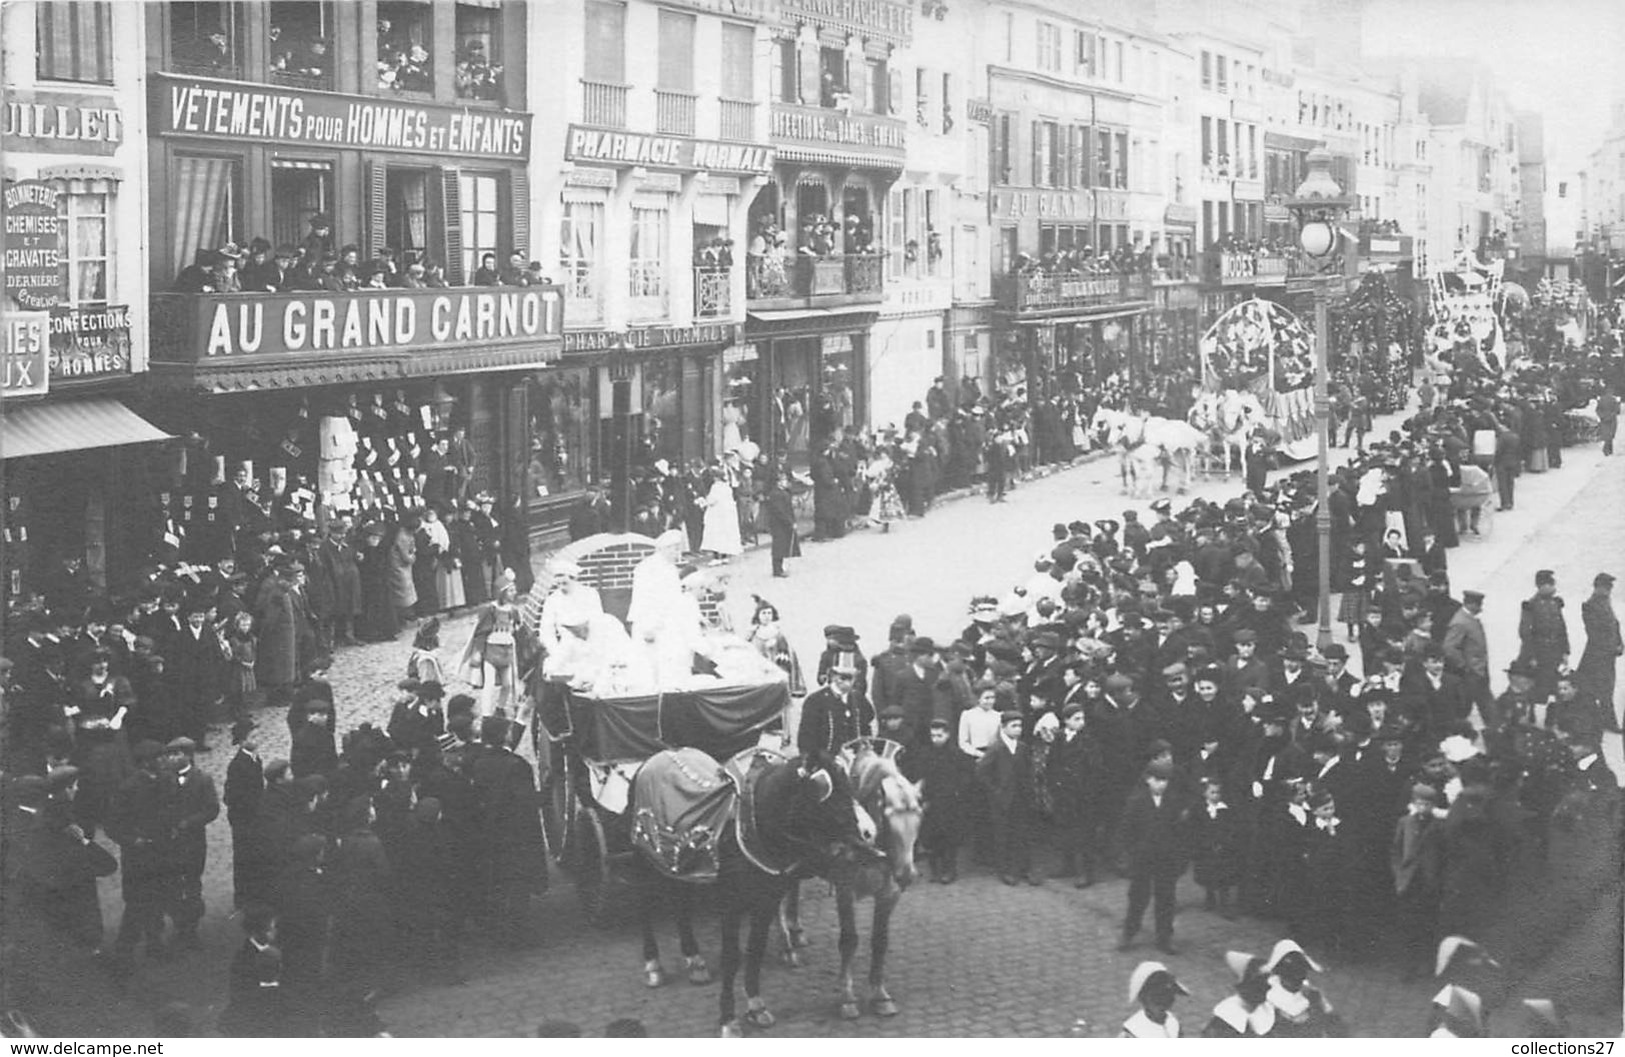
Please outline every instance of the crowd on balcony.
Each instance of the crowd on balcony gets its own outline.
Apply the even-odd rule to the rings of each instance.
[[[1016,274],[1028,276],[1083,275],[1113,275],[1140,274],[1151,270],[1157,263],[1157,259],[1150,247],[1121,246],[1114,250],[1096,253],[1088,244],[1075,249],[1055,251],[1036,257],[1022,252],[1016,256],[1013,270]]]
[[[733,240],[724,236],[719,236],[696,242],[693,254],[693,266],[703,270],[715,272],[726,272],[733,267]]]
[[[270,68],[275,73],[316,79],[330,77],[332,70],[332,59],[328,40],[318,33],[297,27],[286,28],[274,23],[268,30],[270,49]]]
[[[263,237],[252,238],[246,249],[233,242],[215,249],[198,249],[193,262],[178,274],[171,291],[179,293],[269,293],[315,291],[343,292],[364,289],[416,289],[449,287],[444,265],[418,250],[401,251],[383,246],[373,260],[363,260],[361,247],[352,243],[333,250],[330,223],[324,214],[315,214],[307,238],[298,246],[285,243],[275,247]],[[526,262],[522,253],[516,251],[509,256],[508,265],[499,267],[496,253],[484,253],[469,286],[521,286],[546,285],[548,281],[538,261]]]

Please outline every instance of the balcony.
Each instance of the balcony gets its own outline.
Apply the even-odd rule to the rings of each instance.
[[[656,131],[663,134],[691,137],[695,134],[696,97],[693,93],[676,92],[656,89],[655,93],[656,101]]]
[[[996,294],[1004,307],[1017,313],[1101,308],[1150,299],[1150,280],[1147,274],[1035,274],[1007,274],[996,281]]]
[[[874,254],[818,258],[799,256],[780,259],[757,256],[748,258],[747,277],[747,297],[757,307],[836,307],[840,305],[881,302],[884,292],[883,255]]]
[[[723,99],[720,102],[720,123],[719,138],[726,141],[741,142],[754,142],[756,138],[755,129],[755,116],[756,106],[755,102]]]
[[[712,265],[694,267],[694,302],[693,313],[695,318],[727,318],[732,316],[731,292],[732,288],[732,269],[727,267]]]
[[[627,127],[627,101],[630,88],[626,85],[582,79],[583,90],[582,124],[606,128],[623,129]]]

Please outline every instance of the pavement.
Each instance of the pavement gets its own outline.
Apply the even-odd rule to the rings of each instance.
[[[906,895],[894,920],[888,982],[902,1012],[894,1018],[837,1018],[834,902],[820,882],[807,885],[802,907],[814,945],[799,971],[770,962],[762,984],[783,1036],[1110,1036],[1129,1012],[1123,991],[1134,964],[1157,953],[1148,946],[1125,954],[1115,950],[1127,883],[1110,879],[1082,892],[1058,880],[1033,888],[1008,888],[974,867],[954,887],[920,883]],[[1148,513],[1149,499],[1124,500],[1111,462],[1096,459],[1023,483],[1001,505],[968,495],[882,533],[871,529],[809,547],[785,580],[771,578],[766,551],[750,551],[722,570],[735,603],[759,594],[780,606],[788,636],[807,662],[817,655],[826,622],[852,624],[870,654],[882,648],[892,616],[910,612],[920,633],[950,639],[968,622],[968,598],[1025,580],[1053,522]],[[551,891],[539,901],[544,941],[535,951],[515,952],[472,940],[465,949],[463,986],[408,986],[379,1004],[388,1030],[400,1036],[511,1036],[529,1034],[543,1018],[571,1019],[595,1035],[614,1017],[638,1017],[660,1037],[715,1034],[717,988],[675,982],[654,990],[642,986],[640,935],[630,919],[599,930],[584,922],[568,879],[555,869]],[[1595,445],[1565,451],[1564,470],[1519,479],[1516,510],[1496,515],[1488,532],[1449,553],[1453,586],[1484,590],[1493,665],[1501,668],[1515,654],[1518,601],[1532,593],[1534,569],[1553,568],[1566,597],[1576,651],[1583,642],[1577,607],[1601,567],[1625,574],[1625,456],[1604,460]],[[1620,893],[1617,848],[1559,835],[1547,864],[1521,863],[1514,890],[1541,896],[1514,901],[1500,922],[1518,957],[1515,995],[1563,999],[1576,1034],[1620,1035]],[[62,1035],[113,1036],[145,1032],[153,1009],[167,1001],[185,1001],[200,1024],[211,1024],[224,1004],[224,970],[241,937],[230,912],[230,837],[223,818],[211,828],[203,950],[166,965],[143,964],[120,990],[85,958],[11,943],[11,987],[43,1030]],[[1201,909],[1200,892],[1187,876],[1180,884],[1176,940],[1182,952],[1165,960],[1193,993],[1179,1009],[1188,1032],[1198,1032],[1213,1004],[1231,991],[1224,950],[1266,952],[1281,934],[1274,923],[1224,919]],[[1358,1036],[1411,1038],[1422,1034],[1435,984],[1401,984],[1389,960],[1381,956],[1365,963],[1330,963],[1321,984]],[[333,672],[341,730],[386,721],[394,684],[404,670],[410,639],[340,651]],[[280,714],[261,716],[262,756],[286,755],[288,734]],[[473,622],[467,613],[443,623],[444,658],[452,667]],[[121,910],[116,877],[102,881],[104,916],[111,932]],[[229,753],[222,737],[200,763],[221,781]],[[1192,493],[1222,499],[1240,490],[1239,481],[1198,482]],[[717,963],[715,922],[700,920],[701,950]],[[1506,1035],[1523,1034],[1522,1017],[1506,1012],[1492,1022]],[[673,929],[661,930],[669,970],[679,965]],[[1617,773],[1623,771],[1619,736],[1610,735],[1604,748]],[[859,955],[860,979],[867,967],[867,943]]]

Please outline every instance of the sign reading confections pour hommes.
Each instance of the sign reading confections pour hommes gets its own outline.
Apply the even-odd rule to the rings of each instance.
[[[421,290],[335,294],[276,294],[257,296],[199,296],[186,298],[186,309],[194,313],[184,348],[160,348],[155,340],[154,358],[181,357],[192,360],[233,356],[337,351],[382,352],[476,344],[495,347],[536,343],[538,361],[557,358],[563,311],[561,290],[549,287],[448,290]]]
[[[60,190],[48,181],[26,180],[7,183],[0,199],[0,213],[3,217],[3,265],[5,295],[23,309],[42,310],[56,305],[62,299],[62,273],[63,233],[58,216]]]
[[[95,307],[59,306],[50,312],[50,375],[53,381],[67,382],[127,374],[131,371],[131,322],[129,305],[106,305]]]
[[[643,166],[669,169],[737,174],[766,175],[772,172],[776,153],[771,147],[693,139],[681,137],[608,131],[571,125],[567,134],[565,157],[568,161],[623,166]]]
[[[280,143],[507,160],[529,160],[531,115],[523,112],[489,110],[290,89],[200,78],[156,75],[150,101],[153,132],[158,134],[185,135],[252,143]]]

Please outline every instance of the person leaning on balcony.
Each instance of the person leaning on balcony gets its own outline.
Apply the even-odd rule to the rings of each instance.
[[[488,252],[481,255],[480,266],[476,271],[472,279],[472,285],[488,287],[502,285],[501,276],[497,268],[497,258],[495,253]]]
[[[284,285],[282,271],[277,261],[272,259],[270,242],[261,237],[255,237],[249,244],[249,259],[239,275],[241,289],[245,292],[276,292]]]
[[[209,249],[200,249],[196,251],[193,263],[183,269],[177,277],[173,286],[173,292],[190,293],[204,293],[215,292],[214,271],[216,251]]]
[[[509,254],[508,263],[500,272],[500,285],[513,286],[524,286],[529,285],[526,269],[526,257],[521,251],[515,250]]]

